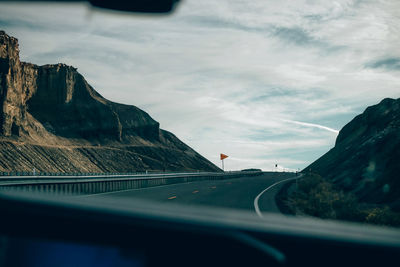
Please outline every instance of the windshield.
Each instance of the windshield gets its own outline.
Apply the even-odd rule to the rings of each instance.
[[[193,1],[185,0],[169,15],[146,15],[105,11],[85,4],[0,3],[0,30],[4,31],[2,39],[1,86],[3,111],[0,168],[5,180],[24,175],[39,181],[48,175],[90,176],[97,175],[106,178],[116,174],[139,178],[149,174],[170,175],[175,182],[146,182],[130,187],[106,187],[91,194],[83,190],[74,192],[88,197],[135,198],[158,202],[246,210],[263,217],[269,212],[371,223],[394,226],[400,226],[400,185],[396,180],[400,143],[399,128],[400,42],[400,5],[398,1]]]

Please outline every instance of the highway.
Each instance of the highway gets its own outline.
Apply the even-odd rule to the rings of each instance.
[[[138,189],[134,189],[83,196],[86,197],[92,197],[110,199],[123,198],[129,201],[136,199],[154,201],[164,203],[175,203],[192,206],[208,206],[246,210],[256,212],[262,218],[262,212],[279,212],[275,202],[275,196],[281,186],[285,182],[278,183],[295,177],[294,173],[277,173],[266,173],[260,176],[237,178],[222,180],[191,182]]]

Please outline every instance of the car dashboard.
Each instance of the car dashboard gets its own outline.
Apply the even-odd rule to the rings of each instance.
[[[7,266],[229,266],[323,266],[354,265],[372,266],[377,264],[394,265],[400,250],[400,232],[396,229],[307,218],[298,218],[275,214],[269,214],[260,219],[255,213],[238,210],[183,206],[139,201],[128,201],[116,198],[105,199],[53,196],[49,195],[15,192],[0,193],[0,210],[2,217],[0,224],[0,266]]]

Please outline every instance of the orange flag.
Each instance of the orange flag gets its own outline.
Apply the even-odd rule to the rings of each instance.
[[[221,153],[220,155],[220,159],[223,160],[223,159],[228,158],[228,156],[224,154]]]

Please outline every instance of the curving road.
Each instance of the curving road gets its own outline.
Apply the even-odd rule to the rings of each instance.
[[[198,205],[248,210],[257,211],[258,216],[262,217],[262,212],[279,212],[275,202],[275,196],[284,180],[289,180],[296,176],[292,173],[284,173],[272,172],[254,177],[247,177],[213,181],[203,181],[168,185],[139,189],[128,190],[85,196],[89,197],[141,199],[166,203],[177,203],[187,205]]]

